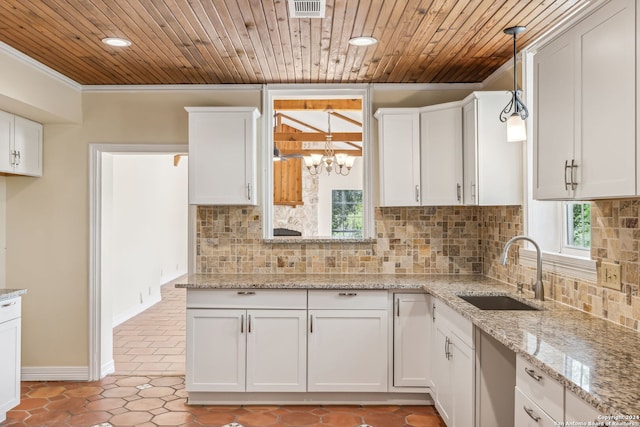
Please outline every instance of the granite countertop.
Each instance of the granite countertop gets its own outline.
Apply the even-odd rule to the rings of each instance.
[[[459,298],[457,294],[465,294],[481,292],[514,293],[515,287],[481,276],[465,275],[375,275],[267,274],[261,275],[242,274],[238,275],[190,275],[184,284],[179,284],[175,287],[194,289],[220,288],[271,289],[387,289],[424,290],[438,298],[471,321],[481,330],[485,332],[562,384],[603,413],[610,415],[640,415],[640,370],[634,368],[640,365],[640,333],[550,300],[543,302],[532,300],[532,293],[525,294],[530,302],[543,308],[539,311],[515,311],[481,310]]]
[[[26,293],[26,289],[0,289],[0,301],[2,301],[14,298],[22,295]]]

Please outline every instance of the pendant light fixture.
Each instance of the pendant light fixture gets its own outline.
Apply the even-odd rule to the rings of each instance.
[[[520,98],[520,92],[517,86],[517,62],[516,35],[527,29],[523,26],[515,26],[504,29],[504,33],[513,36],[513,41],[514,79],[514,86],[511,100],[501,112],[499,117],[501,122],[507,122],[507,140],[511,142],[525,141],[526,137],[526,129],[525,122],[529,114],[528,109]]]
[[[313,154],[303,157],[308,172],[312,175],[319,175],[325,170],[329,176],[333,170],[335,174],[344,176],[348,175],[354,164],[356,158],[344,153],[335,153],[333,142],[333,136],[331,132],[331,116],[334,111],[329,109],[327,112],[327,125],[328,131],[326,137],[324,154]]]

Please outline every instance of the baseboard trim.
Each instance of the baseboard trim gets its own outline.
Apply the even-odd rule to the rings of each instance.
[[[363,392],[357,393],[309,392],[286,392],[280,393],[258,392],[188,392],[188,405],[230,405],[253,404],[288,404],[292,405],[325,404],[392,405],[434,405],[430,393],[395,393],[373,392],[369,393]]]
[[[113,359],[102,365],[100,378],[103,378],[108,375],[115,372],[115,364]]]
[[[21,367],[21,381],[88,381],[89,377],[89,370],[88,366],[39,366],[35,367]]]
[[[153,297],[142,304],[124,313],[117,316],[113,318],[112,327],[114,328],[148,309],[161,301],[161,296],[159,292],[158,294]]]

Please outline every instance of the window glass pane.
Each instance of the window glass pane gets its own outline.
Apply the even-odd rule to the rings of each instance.
[[[580,249],[590,249],[591,243],[590,203],[566,203],[565,216],[565,224],[566,234],[565,245],[569,247]]]
[[[332,190],[332,236],[340,237],[361,238],[363,229],[363,217],[362,190]]]

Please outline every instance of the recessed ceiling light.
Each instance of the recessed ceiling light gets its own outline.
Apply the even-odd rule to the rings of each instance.
[[[126,47],[131,46],[132,42],[126,39],[121,38],[109,37],[108,38],[104,38],[103,37],[102,42],[110,46],[117,47]]]
[[[373,37],[367,36],[361,36],[357,37],[354,37],[349,40],[350,45],[361,46],[369,46],[374,44],[377,43],[377,39]]]

